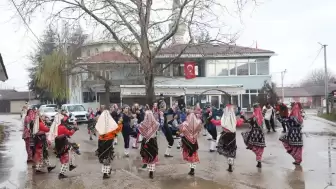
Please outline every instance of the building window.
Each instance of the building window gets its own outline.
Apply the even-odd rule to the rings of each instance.
[[[307,103],[308,102],[308,98],[306,97],[300,97],[300,103]]]
[[[90,50],[87,50],[87,56],[91,56]]]
[[[88,74],[88,80],[94,80],[94,74],[90,72]]]
[[[237,75],[236,68],[236,63],[229,63],[230,75],[231,76],[236,76]]]
[[[170,76],[170,66],[166,67],[168,65],[166,64],[158,63],[157,70],[158,74],[164,76]],[[164,67],[166,69],[162,70]],[[160,73],[161,70],[163,71],[161,72]]]
[[[249,75],[257,75],[257,62],[256,64],[255,60],[250,60],[249,67]]]
[[[241,76],[242,75],[249,75],[249,73],[248,60],[239,60],[239,63],[238,61],[236,65],[237,69],[237,75]]]
[[[178,76],[176,77],[185,76],[184,69],[184,64],[173,64],[173,76]],[[195,75],[198,76],[199,72],[198,64],[197,66],[196,64],[194,68],[195,70]]]
[[[82,93],[83,97],[83,102],[85,103],[96,102],[96,93],[94,92],[84,92]]]
[[[242,103],[242,108],[249,108],[250,107],[249,98],[249,94],[242,94],[242,100],[241,105]]]
[[[257,74],[260,75],[269,75],[269,64],[268,59],[259,59],[257,63]]]
[[[229,64],[225,61],[219,61],[215,64],[216,70],[216,76],[229,76]]]
[[[207,73],[208,71],[208,76],[212,77],[216,76],[216,65],[214,61],[210,61],[213,63],[209,63],[207,69],[208,67]]]
[[[105,79],[111,80],[112,78],[111,79],[112,75],[112,71],[108,70],[106,70],[105,73]]]

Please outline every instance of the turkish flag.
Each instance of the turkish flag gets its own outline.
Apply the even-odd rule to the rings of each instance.
[[[196,63],[194,62],[185,62],[184,65],[184,70],[185,78],[188,79],[192,79],[196,77],[195,71],[195,67]]]

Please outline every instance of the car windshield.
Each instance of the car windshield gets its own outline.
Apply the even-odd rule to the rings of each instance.
[[[81,105],[72,105],[68,106],[68,111],[71,112],[81,111],[85,111],[85,108]]]
[[[46,105],[46,107],[50,107],[57,108],[57,105]]]
[[[56,112],[56,109],[53,107],[45,107],[47,108],[43,108],[43,112]]]

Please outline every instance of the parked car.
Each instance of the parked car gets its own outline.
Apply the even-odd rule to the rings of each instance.
[[[53,121],[55,116],[58,112],[54,107],[40,107],[40,109],[39,110],[42,115],[44,115],[49,118],[50,121]]]
[[[40,105],[41,104],[31,104],[33,105],[29,105],[29,109],[39,109]]]
[[[63,110],[67,111],[69,118],[70,116],[69,122],[72,123],[76,123],[74,122],[81,123],[87,123],[88,121],[88,113],[85,109],[83,105],[79,104],[63,104],[61,108]]]
[[[55,104],[43,104],[45,105],[40,105],[39,109],[47,107],[54,107],[52,108],[57,109],[58,106]]]

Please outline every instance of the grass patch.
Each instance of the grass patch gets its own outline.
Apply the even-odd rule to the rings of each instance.
[[[4,125],[0,125],[0,140],[1,142],[4,136]]]
[[[334,113],[327,114],[325,113],[318,116],[320,117],[330,121],[336,122],[336,114]]]

